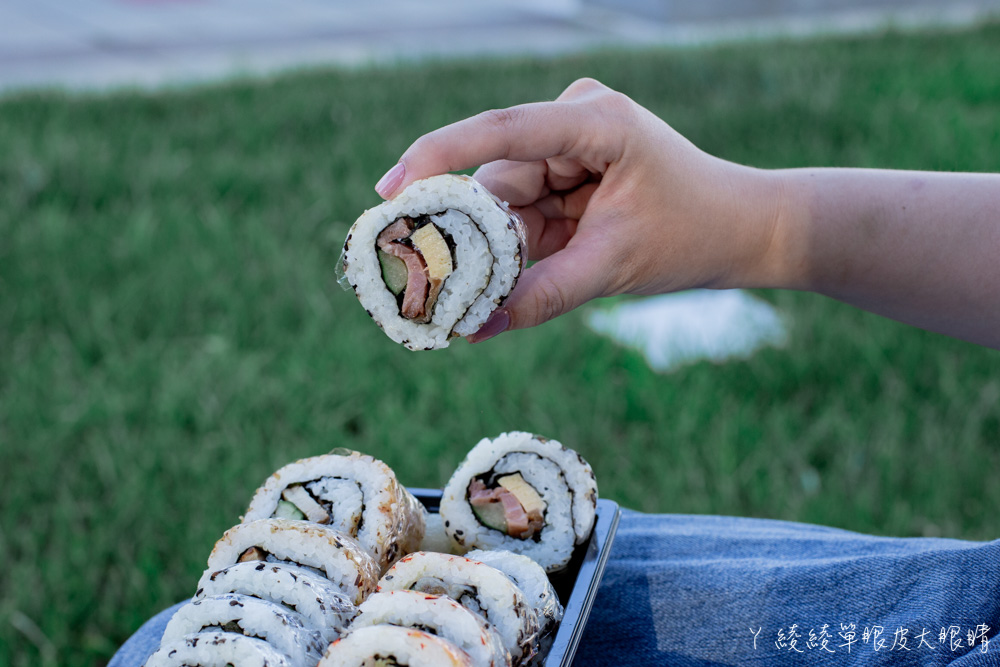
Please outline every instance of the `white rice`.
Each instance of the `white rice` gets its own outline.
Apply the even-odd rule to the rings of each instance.
[[[216,544],[208,559],[207,569],[214,571],[233,565],[248,548],[259,547],[268,553],[267,562],[285,562],[310,568],[330,580],[355,604],[359,604],[377,586],[379,567],[373,558],[352,538],[318,524],[300,520],[280,519],[263,519],[231,527]]]
[[[425,534],[420,546],[419,551],[427,551],[443,553],[453,553],[453,545],[446,533],[444,527],[444,521],[440,514],[435,513],[427,513]]]
[[[575,545],[583,542],[590,536],[596,516],[597,485],[592,468],[574,451],[557,442],[522,432],[509,432],[492,439],[484,438],[469,453],[452,476],[444,490],[440,508],[446,532],[457,551],[464,552],[474,548],[507,550],[526,555],[538,562],[548,573],[564,569],[570,561]],[[517,538],[482,524],[474,514],[468,499],[468,486],[476,476],[519,472],[524,480],[533,487],[545,503],[544,524],[540,534],[528,539]]]
[[[342,531],[358,540],[378,563],[381,573],[401,556],[419,549],[423,537],[426,513],[421,503],[399,483],[393,471],[383,461],[353,451],[348,454],[331,454],[303,459],[284,466],[268,478],[256,492],[243,519],[244,523],[274,516],[284,489],[293,484],[303,484],[334,515],[330,527],[353,529]]]
[[[505,574],[490,566],[458,556],[428,552],[417,552],[398,561],[381,579],[377,589],[379,593],[396,590],[414,590],[436,595],[446,595],[471,611],[481,615],[496,628],[515,665],[527,662],[533,654],[539,627],[536,615],[519,588]]]
[[[414,182],[395,198],[364,212],[352,227],[345,242],[342,266],[345,277],[368,312],[391,339],[413,350],[446,348],[451,337],[468,335],[476,332],[513,289],[525,261],[525,234],[521,219],[471,177],[446,174]],[[413,218],[429,214],[433,222],[450,236],[455,245],[455,270],[445,280],[429,324],[418,324],[401,316],[396,298],[384,284],[376,250],[377,236],[400,217]]]
[[[165,628],[160,644],[168,644],[182,640],[187,636],[204,631],[230,632],[264,640],[288,657],[293,666],[312,667],[321,657],[327,645],[318,631],[308,628],[299,614],[272,602],[249,596],[231,593],[191,601],[177,610]],[[231,624],[239,625],[239,631],[230,631],[222,627]]]
[[[419,630],[388,625],[379,625],[359,629],[331,644],[317,667],[367,667],[389,659],[392,664],[406,665],[410,667],[472,667],[467,654],[447,640]]]
[[[242,667],[293,667],[295,663],[287,656],[263,640],[239,634],[213,631],[187,635],[174,641],[161,643],[160,648],[149,657],[143,667],[231,667],[235,665]]]
[[[371,595],[360,607],[360,613],[350,628],[352,632],[359,628],[383,624],[416,628],[447,639],[467,653],[475,667],[505,667],[510,664],[510,656],[495,629],[490,626],[483,617],[470,611],[450,598],[409,590],[395,590]]]
[[[237,593],[263,599],[292,609],[302,616],[308,627],[318,630],[325,641],[330,642],[342,635],[357,613],[357,607],[327,579],[309,570],[289,564],[252,561],[233,565],[218,571],[207,570],[199,581],[195,599],[230,593]]]
[[[364,494],[360,484],[352,480],[329,476],[319,478],[304,485],[312,495],[324,504],[328,503],[331,520],[327,525],[334,529],[357,538],[359,527],[362,521],[362,513],[365,507]]]

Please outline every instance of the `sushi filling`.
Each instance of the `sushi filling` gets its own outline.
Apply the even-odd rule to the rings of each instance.
[[[416,323],[429,323],[436,303],[446,279],[454,271],[453,242],[426,216],[421,216],[415,220],[407,217],[399,218],[380,233],[376,239],[377,252],[382,271],[382,278],[390,292],[396,296],[401,316]]]
[[[356,537],[363,521],[364,500],[360,485],[355,481],[332,477],[324,477],[304,484],[292,484],[285,488],[272,515],[273,518],[280,518],[304,520],[327,525],[343,533]]]
[[[468,499],[474,513],[482,524],[515,538],[525,540],[539,535],[544,526],[545,504],[534,488],[524,480],[519,472],[497,478],[491,489],[481,477],[473,478],[468,488]]]

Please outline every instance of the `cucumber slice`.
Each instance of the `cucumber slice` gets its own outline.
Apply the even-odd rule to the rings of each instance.
[[[506,534],[507,532],[507,523],[502,503],[498,502],[490,502],[489,504],[478,507],[473,505],[472,510],[479,521],[486,526]]]
[[[377,254],[381,267],[383,280],[390,291],[396,296],[406,288],[408,274],[406,266],[403,260],[380,249]]]
[[[276,518],[292,519],[296,519],[300,520],[305,519],[305,514],[298,509],[294,504],[285,500],[279,500],[276,508],[272,516]]]

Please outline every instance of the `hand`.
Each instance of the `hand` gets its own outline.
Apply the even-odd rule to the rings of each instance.
[[[417,179],[481,165],[475,178],[520,214],[527,225],[529,260],[540,260],[525,271],[508,301],[469,341],[479,342],[506,330],[536,326],[598,297],[624,293],[649,294],[699,287],[766,286],[777,267],[769,266],[779,207],[778,182],[763,172],[720,160],[699,150],[657,117],[625,96],[591,79],[581,79],[569,86],[557,100],[486,112],[430,133],[416,140],[375,189],[388,199]]]

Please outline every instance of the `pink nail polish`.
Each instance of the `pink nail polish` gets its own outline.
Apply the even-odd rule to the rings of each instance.
[[[378,182],[375,187],[376,192],[384,198],[388,198],[393,193],[403,180],[405,173],[405,168],[402,163],[398,163],[388,171]]]
[[[505,331],[510,325],[510,316],[508,311],[504,307],[494,312],[477,332],[469,337],[469,343],[477,343],[485,341]]]

